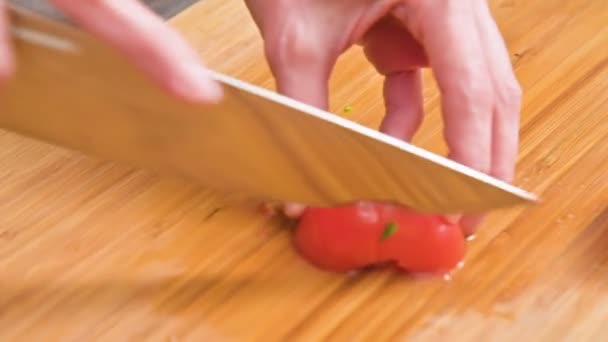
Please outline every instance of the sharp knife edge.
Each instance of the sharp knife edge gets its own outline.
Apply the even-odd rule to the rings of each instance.
[[[224,85],[245,90],[267,99],[295,109],[307,115],[313,116],[350,130],[355,131],[373,139],[381,141],[398,149],[409,152],[423,159],[427,159],[459,173],[470,176],[533,202],[538,201],[538,197],[532,193],[496,178],[444,157],[426,150],[404,141],[370,128],[357,123],[337,115],[329,113],[310,105],[303,103],[269,90],[242,81],[224,74],[211,70],[210,73],[213,78]]]

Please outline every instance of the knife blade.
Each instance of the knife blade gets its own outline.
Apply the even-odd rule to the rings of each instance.
[[[93,37],[73,27],[48,20],[11,5],[10,12],[11,29],[18,68],[15,75],[0,94],[0,127],[31,137],[107,159],[194,181],[210,189],[240,192],[261,200],[298,202],[310,205],[329,206],[363,200],[387,201],[409,206],[422,212],[449,213],[472,213],[537,202],[537,196],[522,189],[415,146],[338,116],[227,75],[212,70],[211,75],[224,87],[224,100],[216,106],[202,106],[185,103],[169,96],[152,84],[119,54]]]

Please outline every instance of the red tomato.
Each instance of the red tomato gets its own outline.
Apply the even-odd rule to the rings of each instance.
[[[300,254],[312,263],[322,268],[340,272],[353,270],[386,262],[393,262],[399,267],[411,272],[421,272],[444,273],[454,269],[463,258],[465,253],[465,239],[459,226],[448,222],[439,215],[421,214],[407,208],[389,204],[366,202],[359,202],[354,204],[330,208],[308,208],[300,218],[295,234],[295,245]]]

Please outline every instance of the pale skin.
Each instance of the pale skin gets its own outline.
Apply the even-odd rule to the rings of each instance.
[[[387,134],[409,141],[420,126],[423,115],[421,68],[431,67],[441,93],[444,135],[450,151],[449,158],[508,182],[513,180],[518,147],[521,88],[514,74],[504,42],[485,0],[245,0],[264,40],[266,56],[280,93],[323,109],[328,107],[328,78],[340,54],[354,44],[361,44],[369,61],[385,79],[384,94],[386,113],[380,129]],[[171,27],[137,0],[49,0],[84,29],[106,41],[167,92],[184,100],[205,104],[216,104],[223,96],[221,87],[210,78],[196,51]],[[10,79],[16,65],[8,39],[4,0],[0,0],[0,82]],[[466,234],[473,234],[483,217],[455,216],[450,219],[460,221]],[[296,219],[305,207],[297,204],[285,204],[283,212]]]

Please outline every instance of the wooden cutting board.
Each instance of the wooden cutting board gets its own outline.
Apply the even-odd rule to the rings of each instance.
[[[331,340],[486,341],[511,341],[521,336],[535,340],[605,340],[608,336],[608,80],[608,4],[605,0],[523,1],[491,1],[525,94],[522,115],[520,159],[515,183],[542,196],[542,205],[492,213],[468,248],[466,264],[451,280],[415,280],[388,270],[345,276],[319,271],[298,257],[289,243],[289,223],[261,216],[253,203],[86,156],[0,131],[0,341],[35,340],[175,340],[216,341]],[[241,0],[204,0],[182,12],[171,20],[195,45],[208,64],[220,71],[273,90],[273,82],[265,62],[258,34]],[[358,48],[351,50],[340,61],[331,83],[331,110],[375,129],[382,118],[381,80],[366,63]],[[427,73],[425,91],[428,116],[413,143],[436,152],[445,153],[436,87]],[[341,112],[346,104],[354,109],[348,113]]]

